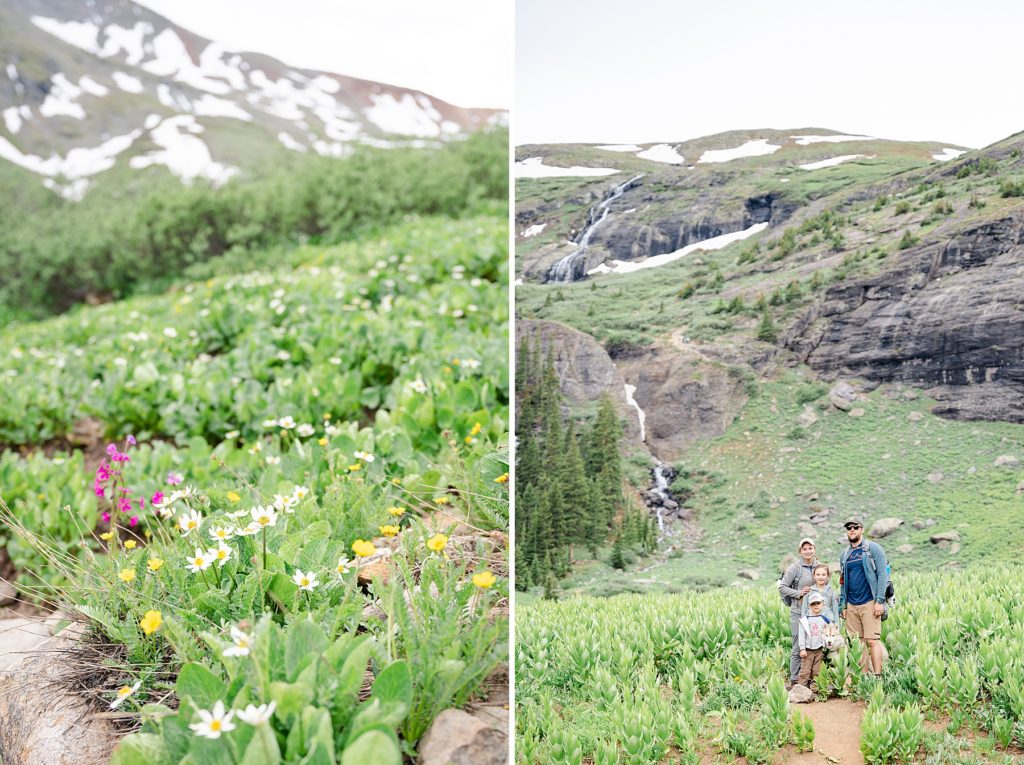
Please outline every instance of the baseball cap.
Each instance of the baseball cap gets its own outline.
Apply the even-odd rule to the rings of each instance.
[[[808,599],[808,604],[820,603],[824,602],[822,596],[818,593],[812,593]]]
[[[810,538],[806,537],[801,539],[798,545],[798,553],[804,544],[810,543],[811,545],[816,547],[815,542]]]
[[[862,526],[864,525],[862,516],[855,515],[849,517],[844,523],[844,528],[848,528],[851,525],[858,525]]]

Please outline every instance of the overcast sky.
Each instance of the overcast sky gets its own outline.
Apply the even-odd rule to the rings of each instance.
[[[826,0],[709,0],[677,2],[655,0],[516,0],[516,95],[512,133],[516,144],[547,142],[631,142],[677,141],[734,129],[820,127],[893,139],[942,141],[977,148],[1024,129],[1020,36],[1024,26],[1024,3],[1013,0],[861,0],[843,3]]]
[[[267,53],[295,67],[322,70],[417,89],[461,107],[510,108],[512,99],[513,0],[291,0],[286,3],[276,0],[139,0],[141,4],[196,33],[225,44],[229,48]]]

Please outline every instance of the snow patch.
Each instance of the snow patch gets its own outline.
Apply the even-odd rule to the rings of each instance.
[[[638,387],[627,383],[624,385],[626,400],[628,404],[636,409],[638,416],[640,428],[640,438],[641,442],[645,442],[646,438],[645,431],[645,424],[646,414],[636,401],[634,395]]]
[[[181,111],[190,112],[192,109],[192,105],[188,98],[182,93],[176,90],[172,90],[170,86],[164,83],[157,85],[157,94],[159,102],[163,105],[176,111]]]
[[[95,54],[100,52],[97,42],[100,29],[96,24],[90,22],[66,21],[40,16],[30,16],[31,23],[46,32],[71,45]]]
[[[146,117],[144,124],[145,130],[150,130],[156,127],[160,123],[162,119],[161,115],[157,114],[151,114]]]
[[[424,107],[423,101],[419,100],[409,93],[403,94],[400,100],[390,93],[369,95],[374,105],[363,111],[366,117],[386,133],[427,137],[437,137],[440,133],[439,121],[441,116],[427,99],[429,109]]]
[[[129,148],[136,139],[142,135],[142,130],[137,129],[128,134],[111,138],[97,147],[91,148],[83,147],[71,149],[65,159],[54,153],[47,159],[34,155],[26,155],[5,139],[0,136],[0,157],[8,160],[35,173],[51,177],[62,176],[69,179],[80,179],[110,169],[115,163],[117,155]]]
[[[192,104],[195,114],[202,116],[225,117],[237,119],[244,121],[252,121],[254,117],[232,101],[225,100],[209,94],[205,94]]]
[[[684,157],[677,152],[676,148],[667,144],[659,144],[636,154],[638,158],[664,163],[677,165],[685,162]]]
[[[75,102],[82,93],[82,89],[72,83],[61,73],[56,73],[51,78],[53,85],[39,109],[40,114],[45,117],[66,116],[81,120],[85,120],[85,112],[81,105]]]
[[[618,152],[638,152],[642,151],[642,147],[632,144],[626,144],[622,145],[604,145],[596,146],[595,148],[602,150]]]
[[[142,81],[137,78],[120,71],[116,71],[111,75],[115,83],[120,89],[126,92],[137,94],[143,92],[144,87]]]
[[[106,37],[102,49],[98,55],[109,58],[122,52],[126,53],[125,63],[130,66],[137,66],[145,56],[145,37],[155,31],[151,24],[139,21],[131,29],[117,25],[108,25],[104,31]]]
[[[810,145],[816,143],[833,143],[853,141],[879,140],[875,137],[858,135],[806,135],[804,136],[791,136],[798,145]]]
[[[278,140],[288,149],[302,153],[306,153],[308,150],[306,146],[299,142],[286,132],[282,131],[277,134]]]
[[[941,153],[931,155],[934,160],[945,162],[956,158],[967,152],[964,150],[959,150],[948,147],[945,147]]]
[[[527,238],[538,235],[543,232],[547,224],[543,223],[541,224],[535,224],[525,229],[522,233],[522,238]]]
[[[50,178],[47,178],[42,182],[45,187],[67,199],[74,201],[81,201],[89,187],[90,183],[88,179],[79,179],[67,184],[61,184]]]
[[[155,165],[164,165],[175,175],[187,183],[198,177],[204,178],[219,186],[238,172],[238,168],[224,165],[214,161],[206,144],[192,133],[203,133],[203,127],[197,123],[193,115],[179,115],[165,120],[150,132],[152,139],[162,150],[131,158],[130,167],[139,169]]]
[[[769,155],[781,148],[781,146],[768,143],[769,139],[757,139],[748,141],[740,146],[731,149],[715,150],[708,150],[703,153],[697,163],[717,163],[726,162],[741,158]]]
[[[866,155],[855,154],[857,155],[844,155],[830,158],[811,163],[798,165],[801,169],[812,170],[835,166],[845,162],[861,158],[873,158]]]
[[[653,256],[641,262],[613,260],[614,266],[609,266],[603,263],[588,271],[589,275],[612,273],[626,273],[661,266],[679,259],[695,251],[721,249],[737,241],[743,240],[766,229],[769,224],[765,222],[756,224],[744,230],[725,234],[692,244],[674,252]]]
[[[569,168],[548,166],[544,165],[542,156],[526,159],[515,164],[515,178],[569,177],[578,177],[605,176],[620,173],[620,170],[609,168],[598,168],[574,166]]]
[[[143,64],[142,68],[150,73],[163,77],[173,77],[174,80],[217,95],[227,95],[232,89],[222,78],[226,73],[210,59],[206,61],[204,66],[197,66],[193,61],[180,37],[170,28],[166,28],[152,40],[154,59]],[[237,71],[232,68],[226,67],[231,72]]]
[[[313,79],[310,83],[312,87],[329,94],[335,94],[340,90],[341,86],[337,80],[331,77],[324,75],[320,75]]]
[[[109,94],[109,89],[86,75],[79,79],[79,87],[85,92],[98,97],[102,97]]]
[[[30,107],[26,105],[9,107],[2,112],[6,128],[11,134],[17,134],[25,121],[31,119],[33,115]]]

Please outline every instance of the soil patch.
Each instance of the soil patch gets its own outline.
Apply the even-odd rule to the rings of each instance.
[[[834,699],[824,702],[815,702],[798,706],[812,721],[815,730],[814,751],[805,753],[787,752],[780,757],[780,765],[864,765],[864,758],[859,748],[861,733],[861,721],[866,707],[865,703],[841,699]]]

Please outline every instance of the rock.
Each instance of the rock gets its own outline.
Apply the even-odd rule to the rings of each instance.
[[[848,414],[850,417],[859,418],[865,416],[865,409],[861,408],[856,408],[849,410]]]
[[[434,721],[420,743],[418,765],[507,765],[507,735],[461,710],[449,709],[442,712]]]
[[[1024,481],[1020,481],[1022,482],[1019,482],[1016,488],[1016,493],[1019,494],[1024,493]]]
[[[1002,455],[997,457],[994,463],[994,467],[1000,467],[1017,468],[1021,464],[1020,459],[1012,455]]]
[[[798,416],[797,421],[800,426],[804,428],[808,428],[819,420],[817,413],[810,406],[805,406],[801,414]]]
[[[949,552],[951,555],[955,555],[959,553],[962,548],[961,542],[954,542],[950,547]]]
[[[916,530],[922,530],[934,526],[936,522],[932,519],[928,519],[926,520],[916,520],[911,523],[912,527]]]
[[[908,554],[914,552],[914,545],[910,544],[904,544],[895,548],[896,552],[903,554]]]
[[[813,492],[807,496],[807,501],[810,502],[814,502],[818,500],[819,498],[819,493],[817,492]]]
[[[675,500],[669,498],[662,501],[662,506],[670,510],[674,510],[678,509],[679,505]]]
[[[760,575],[757,570],[749,569],[745,569],[737,572],[737,576],[741,578],[746,579],[753,581],[757,581],[760,579]]]
[[[818,512],[810,516],[809,520],[812,525],[817,525],[824,523],[828,518],[831,513],[827,510],[823,510],[825,511]]]
[[[973,475],[977,472],[977,468],[973,466],[967,470],[968,475]]]
[[[932,534],[930,540],[934,545],[942,542],[955,542],[960,541],[960,537],[959,532],[953,530]]]
[[[372,582],[374,578],[379,578],[386,584],[389,577],[390,571],[387,560],[376,560],[359,567],[357,573],[357,579],[360,584],[368,585]]]
[[[815,527],[811,524],[807,522],[801,522],[798,527],[798,531],[801,537],[809,537],[813,538],[816,533]]]
[[[910,401],[918,399],[919,395],[916,391],[911,389],[903,390],[903,394],[904,399]]]
[[[857,391],[853,386],[845,382],[838,382],[830,391],[828,395],[830,403],[837,408],[843,411],[850,411],[853,407],[853,403],[857,397]]]
[[[867,535],[873,538],[882,538],[889,535],[898,529],[904,522],[902,519],[891,517],[876,520]]]
[[[35,620],[0,620],[5,645],[13,630],[30,635],[21,649],[28,653],[11,657],[5,654],[4,659],[14,658],[0,673],[0,754],[5,765],[73,765],[108,762],[119,735],[109,720],[94,712],[85,700],[69,691],[61,679],[71,672],[81,672],[73,656],[66,651],[73,643],[63,636],[50,637],[51,626]],[[11,622],[28,622],[12,628]]]
[[[790,690],[788,695],[788,699],[790,703],[800,704],[813,702],[815,698],[813,692],[808,688],[799,684],[794,684]]]
[[[17,600],[18,594],[14,586],[6,580],[0,578],[0,606],[9,605]]]
[[[924,415],[920,412],[915,411],[911,412],[907,415],[907,419],[912,422],[918,422],[924,420]]]
[[[927,475],[927,480],[933,483],[940,483],[944,478],[944,474],[941,472],[935,472]]]

